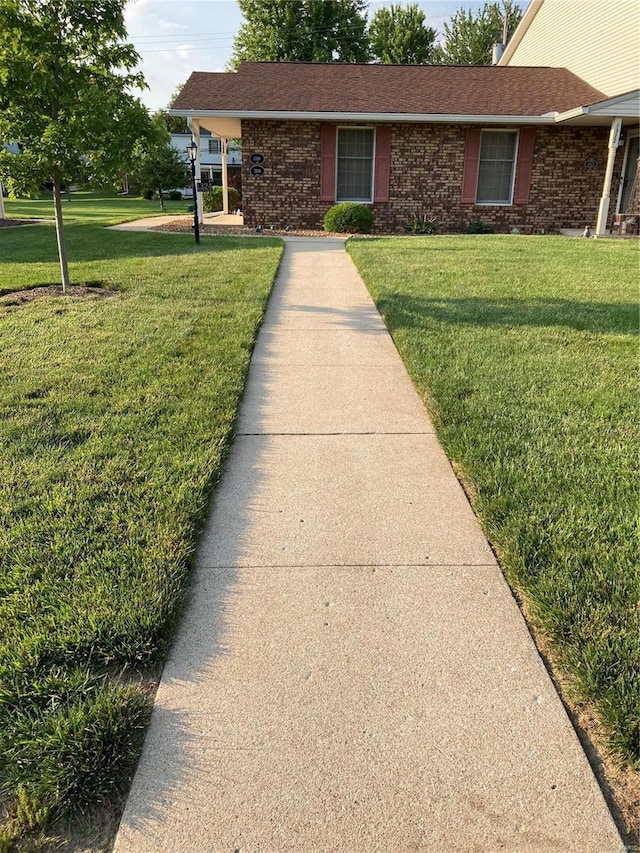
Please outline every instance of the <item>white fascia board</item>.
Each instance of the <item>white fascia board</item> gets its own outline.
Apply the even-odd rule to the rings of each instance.
[[[630,92],[592,104],[575,108],[569,111],[557,114],[556,121],[561,122],[588,115],[597,116],[606,116],[615,117],[621,112],[619,108],[629,104],[630,111],[622,111],[625,116],[629,115],[634,116],[637,112],[637,106],[640,99],[640,90],[633,90]]]
[[[169,116],[185,116],[189,118],[225,118],[267,120],[295,120],[345,122],[367,122],[440,123],[505,124],[536,124],[541,125],[554,124],[556,113],[549,113],[537,116],[503,115],[434,114],[374,113],[283,111],[228,111],[206,110],[168,110]]]

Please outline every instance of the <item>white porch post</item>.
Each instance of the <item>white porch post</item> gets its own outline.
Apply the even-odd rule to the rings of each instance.
[[[608,156],[602,195],[600,202],[596,227],[596,236],[602,236],[606,234],[606,228],[610,202],[610,196],[612,177],[616,154],[620,138],[622,123],[621,117],[616,117],[612,122],[608,146]]]
[[[222,179],[222,192],[223,214],[229,214],[228,180],[227,173],[227,145],[228,141],[226,137],[221,137],[221,157]]]

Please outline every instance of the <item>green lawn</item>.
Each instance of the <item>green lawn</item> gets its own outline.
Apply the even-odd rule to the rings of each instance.
[[[62,208],[65,222],[76,223],[110,225],[140,218],[163,214],[158,200],[146,200],[141,198],[118,196],[114,192],[81,191],[70,193],[70,201],[63,192]],[[6,218],[31,218],[54,219],[54,207],[51,193],[43,192],[39,199],[23,199],[17,200],[5,199]],[[166,214],[186,214],[191,201],[186,199],[179,202],[165,201]]]
[[[232,434],[250,355],[282,251],[280,240],[206,237],[197,248],[189,235],[113,232],[82,222],[66,228],[72,283],[92,283],[118,292],[107,298],[47,298],[20,305],[0,306],[0,725],[0,813],[5,810],[5,830],[0,829],[0,850],[6,849],[8,835],[79,807],[109,800],[137,751],[151,704],[142,679],[165,652],[178,611],[197,535]],[[47,225],[0,230],[0,292],[59,282],[54,229]],[[125,204],[110,202],[105,219],[131,218]],[[19,215],[9,204],[8,216]]]
[[[611,742],[625,761],[640,765],[640,571],[637,520],[639,502],[638,469],[638,246],[636,242],[572,240],[558,237],[485,236],[355,240],[347,244],[433,417],[440,438],[468,491],[512,585],[522,594],[537,626],[552,640],[555,656],[568,677],[574,699],[593,701],[611,736]]]

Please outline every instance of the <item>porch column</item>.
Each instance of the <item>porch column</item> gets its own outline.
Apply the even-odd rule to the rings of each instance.
[[[229,214],[228,182],[227,169],[227,145],[228,141],[226,137],[221,137],[221,157],[222,179],[222,192],[223,214]]]
[[[608,156],[602,195],[600,202],[596,227],[596,236],[604,236],[606,232],[607,219],[609,210],[612,177],[616,154],[620,138],[622,123],[621,117],[616,117],[612,122],[608,146]]]

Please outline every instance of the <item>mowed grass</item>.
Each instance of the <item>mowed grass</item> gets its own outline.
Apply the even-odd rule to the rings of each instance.
[[[74,810],[107,801],[125,778],[147,720],[150,703],[143,680],[166,650],[178,612],[197,537],[230,440],[252,348],[281,255],[281,242],[267,239],[207,238],[197,248],[189,235],[114,232],[81,223],[66,229],[73,284],[93,283],[118,293],[106,298],[43,298],[21,305],[0,305],[0,787],[0,813],[5,812],[5,828],[0,830],[0,850],[10,837]],[[0,293],[59,282],[54,228],[38,226],[0,230]]]
[[[136,197],[119,196],[113,191],[82,190],[70,193],[70,199],[65,192],[62,197],[63,214],[65,222],[76,223],[110,225],[151,216],[162,216],[163,212],[157,199],[148,200]],[[54,219],[54,210],[52,193],[43,191],[38,199],[5,199],[6,217],[16,219]],[[177,202],[165,199],[165,213],[169,215],[186,215],[191,200],[187,199]]]
[[[572,240],[558,237],[481,236],[349,241],[348,246],[434,419],[440,439],[472,496],[473,504],[513,586],[525,597],[527,609],[548,638],[567,677],[575,701],[591,700],[609,731],[612,743],[626,762],[640,765],[640,563],[638,559],[638,441],[639,437],[638,308],[639,253],[636,242]]]

